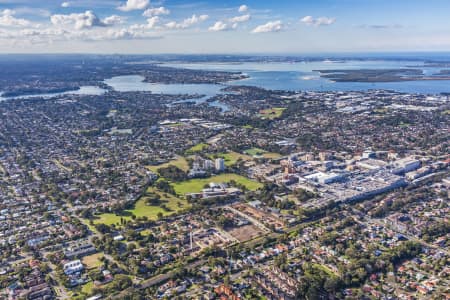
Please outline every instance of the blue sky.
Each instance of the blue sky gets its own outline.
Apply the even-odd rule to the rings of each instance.
[[[240,1],[126,0],[0,0],[0,53],[47,53],[51,52],[66,53],[287,53],[291,54],[314,53],[419,51],[450,51],[450,0],[318,0],[310,1],[300,0],[268,1],[262,0]]]

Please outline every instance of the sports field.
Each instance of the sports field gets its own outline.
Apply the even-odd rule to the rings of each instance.
[[[244,151],[245,154],[252,156],[261,156],[265,158],[272,159],[276,159],[281,157],[281,155],[277,153],[272,152],[268,152],[262,149],[258,148],[251,148],[249,149]]]
[[[169,210],[166,210],[159,206],[150,206],[146,204],[146,198],[145,196],[138,200],[135,205],[133,209],[129,210],[125,210],[121,215],[117,215],[113,213],[107,213],[99,215],[97,217],[94,221],[95,224],[103,224],[110,225],[115,224],[120,226],[120,222],[121,218],[126,220],[130,220],[132,215],[134,215],[137,217],[142,217],[146,216],[150,220],[156,220],[158,217],[158,213],[162,213],[163,216],[167,216],[178,212],[185,209],[188,209],[192,206],[185,200],[162,192],[150,187],[148,190],[148,192],[159,194],[162,202]]]
[[[189,166],[187,160],[183,157],[180,156],[175,160],[170,161],[164,164],[157,165],[151,166],[147,166],[148,169],[155,173],[157,173],[157,171],[158,169],[167,167],[171,165],[175,166],[184,171],[188,171],[189,170]]]
[[[187,181],[176,183],[172,183],[175,190],[178,195],[184,195],[188,193],[194,193],[201,192],[205,185],[212,182],[217,183],[227,183],[233,180],[240,184],[244,185],[250,190],[256,190],[264,185],[256,181],[251,180],[245,177],[235,174],[222,174],[208,178],[192,179]]]
[[[245,161],[249,161],[253,158],[245,154],[241,154],[236,152],[231,151],[231,152],[217,154],[217,157],[220,157],[224,159],[225,161],[225,165],[227,166],[231,166],[235,164],[240,159]],[[213,158],[213,154],[209,157]]]
[[[210,145],[203,143],[199,143],[201,144],[198,144],[192,147],[185,152],[189,154],[200,152],[208,148],[209,146]]]
[[[286,108],[272,108],[268,109],[262,110],[260,112],[260,117],[268,119],[275,119],[281,117],[281,116],[283,112]]]

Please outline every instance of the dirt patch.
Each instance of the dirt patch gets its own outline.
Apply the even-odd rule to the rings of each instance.
[[[230,233],[230,234],[241,242],[247,241],[259,236],[263,233],[263,232],[253,225],[246,225],[241,227],[232,229],[227,231]]]

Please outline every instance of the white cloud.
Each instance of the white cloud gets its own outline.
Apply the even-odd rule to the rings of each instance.
[[[111,28],[107,30],[103,30],[95,32],[88,32],[84,31],[77,35],[73,36],[71,38],[86,41],[93,41],[116,40],[123,40],[146,39],[159,39],[163,37],[160,35],[142,28],[134,28],[131,27],[127,28]]]
[[[238,28],[240,22],[241,23],[248,22],[251,18],[250,14],[245,14],[247,15],[244,15],[233,17],[225,21],[218,21],[212,26],[208,28],[209,31],[218,32],[216,31],[234,30]]]
[[[38,44],[50,44],[57,40],[66,40],[68,37],[67,32],[61,29],[50,29],[52,28],[40,29],[27,28],[12,32],[0,32],[0,37],[17,44],[27,45]]]
[[[139,29],[143,30],[148,29],[153,29],[157,28],[157,24],[159,23],[160,19],[158,16],[156,16],[152,17],[147,19],[147,24],[135,24],[130,27],[133,30]]]
[[[208,28],[209,31],[217,32],[220,31],[224,31],[229,29],[229,26],[225,23],[221,21],[217,21],[214,25]]]
[[[159,21],[160,20],[158,16],[153,16],[155,17],[148,18],[147,21],[147,27],[148,29],[152,29],[155,28],[155,27]]]
[[[113,29],[109,29],[106,33],[100,36],[98,36],[94,37],[98,40],[120,40],[143,39],[158,39],[162,38],[161,36],[154,33],[143,30],[143,28],[130,27],[130,28]]]
[[[136,32],[128,29],[123,28],[121,29],[115,30],[111,30],[111,29],[107,31],[106,36],[110,39],[116,40],[127,39],[132,39],[136,37]]]
[[[282,30],[283,28],[283,23],[279,20],[275,21],[272,21],[262,25],[256,27],[252,32],[253,33],[260,33],[277,32]]]
[[[62,14],[52,15],[50,18],[51,22],[53,25],[65,27],[66,26],[73,26],[75,30],[87,29],[95,27],[102,27],[116,25],[124,22],[124,19],[122,17],[115,15],[108,17],[103,20],[97,17],[93,11],[88,10],[83,13],[74,13],[66,15]]]
[[[6,10],[0,11],[0,26],[7,27],[23,27],[32,26],[31,22],[25,19],[19,18],[14,17],[15,13],[15,11],[8,9],[4,9]]]
[[[229,19],[229,21],[232,23],[240,23],[249,21],[251,17],[249,14],[245,14],[247,15],[237,16]]]
[[[314,22],[314,18],[311,16],[307,16],[303,17],[300,21],[307,24],[313,24]]]
[[[174,21],[172,21],[165,24],[165,26],[166,28],[171,29],[176,29],[178,25],[178,23]]]
[[[335,18],[331,18],[325,17],[314,18],[311,16],[304,16],[300,21],[308,25],[313,26],[317,26],[315,27],[322,26],[327,26],[332,24],[335,23],[336,19]]]
[[[117,15],[112,15],[108,17],[102,20],[104,21],[102,21],[106,26],[110,26],[119,24],[123,24],[125,22],[125,18],[122,17]]]
[[[193,16],[184,20],[180,23],[173,21],[165,24],[166,28],[171,29],[186,29],[192,26],[205,21],[210,17],[207,15],[202,15],[198,16],[194,14]]]
[[[12,31],[5,32],[0,30],[0,39],[5,39],[14,40],[18,43],[27,44],[39,44],[43,43],[48,44],[59,41],[97,41],[120,40],[143,39],[159,39],[163,37],[154,32],[150,32],[144,28],[133,27],[127,28],[112,28],[98,27],[90,30],[69,30],[58,28],[30,29],[24,29],[11,32]]]
[[[164,7],[161,7],[157,8],[151,8],[144,11],[143,16],[148,17],[163,15],[168,15],[170,14],[170,10]]]
[[[82,29],[89,28],[97,26],[104,26],[101,20],[91,11],[85,11],[87,12],[77,14],[77,13],[66,15],[60,14],[52,15],[50,19],[51,19],[51,23],[57,26],[62,26],[73,25],[75,29],[79,30]]]
[[[150,3],[150,1],[148,0],[126,0],[128,1],[124,4],[118,7],[119,10],[124,11],[142,10],[146,8],[147,8]]]
[[[249,9],[247,5],[241,5],[238,10],[240,13],[244,13],[248,11],[248,9]]]
[[[162,38],[161,34],[150,29],[156,28],[160,18],[156,16],[147,19],[147,24],[135,25],[127,27],[112,27],[112,26],[125,23],[126,18],[116,15],[112,15],[101,20],[93,11],[87,11],[83,13],[62,14],[58,14],[50,16],[51,23],[44,24],[44,23],[39,24],[28,21],[19,21],[11,19],[15,12],[11,10],[0,11],[0,46],[8,44],[22,46],[37,44],[44,44],[49,45],[58,42],[75,42],[73,41],[88,42],[118,40],[145,39],[158,39]],[[2,29],[5,22],[6,20],[9,27]],[[11,28],[9,25],[15,25]]]
[[[71,3],[69,2],[63,2],[61,5],[61,7],[66,8],[70,7]]]
[[[400,24],[365,24],[357,26],[357,28],[372,29],[399,29],[404,28],[404,26]]]

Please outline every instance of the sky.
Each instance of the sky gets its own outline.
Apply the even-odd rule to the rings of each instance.
[[[372,52],[450,51],[450,1],[446,0],[254,0],[245,1],[225,0],[208,1],[159,0],[0,0],[0,53],[88,53],[159,54],[163,53],[194,54],[218,53],[223,54],[300,54],[323,53]]]

